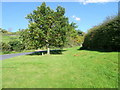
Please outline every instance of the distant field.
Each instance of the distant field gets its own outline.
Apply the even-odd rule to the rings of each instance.
[[[14,40],[19,40],[19,36],[17,35],[10,35],[2,34],[2,41],[4,42],[8,42]]]
[[[19,35],[11,35],[7,34],[9,35],[5,34],[1,34],[0,32],[1,38],[0,42],[1,41],[4,42],[8,43],[7,42],[15,40],[19,40]],[[11,53],[19,53],[17,52],[11,51],[13,52],[8,52]],[[2,55],[3,54],[0,50],[0,55]],[[4,54],[5,54],[5,53],[4,52]]]
[[[3,88],[117,88],[118,86],[118,53],[116,52],[102,52],[92,51],[82,50],[78,50],[77,51],[78,47],[73,47],[75,48],[68,48],[64,50],[67,50],[62,53],[64,54],[44,55],[45,56],[37,55],[30,55],[20,56],[8,59],[2,61],[3,67],[2,65],[3,71],[3,76],[2,80]]]

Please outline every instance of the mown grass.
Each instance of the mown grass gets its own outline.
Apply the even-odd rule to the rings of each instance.
[[[78,50],[77,51],[78,47],[76,47],[72,48],[64,49],[67,50],[62,53],[64,54],[44,55],[45,56],[37,55],[30,55],[20,56],[8,59],[2,61],[3,66],[2,67],[2,76],[3,74],[2,81],[2,87],[5,88],[117,88],[118,86],[118,53],[116,52],[102,52],[92,51],[82,50]]]

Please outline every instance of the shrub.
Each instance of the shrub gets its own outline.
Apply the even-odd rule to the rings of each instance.
[[[25,49],[25,48],[24,44],[19,41],[10,41],[9,44],[11,46],[11,50],[14,51],[20,51]]]
[[[8,43],[2,42],[1,43],[0,49],[3,51],[11,51],[11,47]]]

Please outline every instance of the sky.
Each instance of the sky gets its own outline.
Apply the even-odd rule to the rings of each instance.
[[[47,6],[50,6],[50,8],[55,10],[57,7],[59,5],[65,8],[66,11],[65,16],[69,18],[69,22],[75,22],[78,26],[77,30],[78,29],[85,32],[91,28],[96,25],[98,25],[103,22],[106,18],[106,17],[111,16],[117,15],[118,11],[118,3],[116,2],[104,2],[100,3],[92,2],[91,3],[87,2],[82,2],[84,3],[78,2],[46,2]],[[13,32],[18,31],[18,29],[26,29],[28,26],[28,20],[26,19],[25,18],[26,15],[30,13],[34,10],[39,6],[40,6],[42,2],[2,2],[2,28]]]

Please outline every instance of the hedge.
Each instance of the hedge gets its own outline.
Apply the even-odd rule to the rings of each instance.
[[[97,26],[89,30],[85,37],[83,44],[83,48],[86,49],[96,49],[109,50],[113,51],[116,50],[114,51],[118,50],[116,51],[120,50],[120,16],[117,16],[108,22]]]

